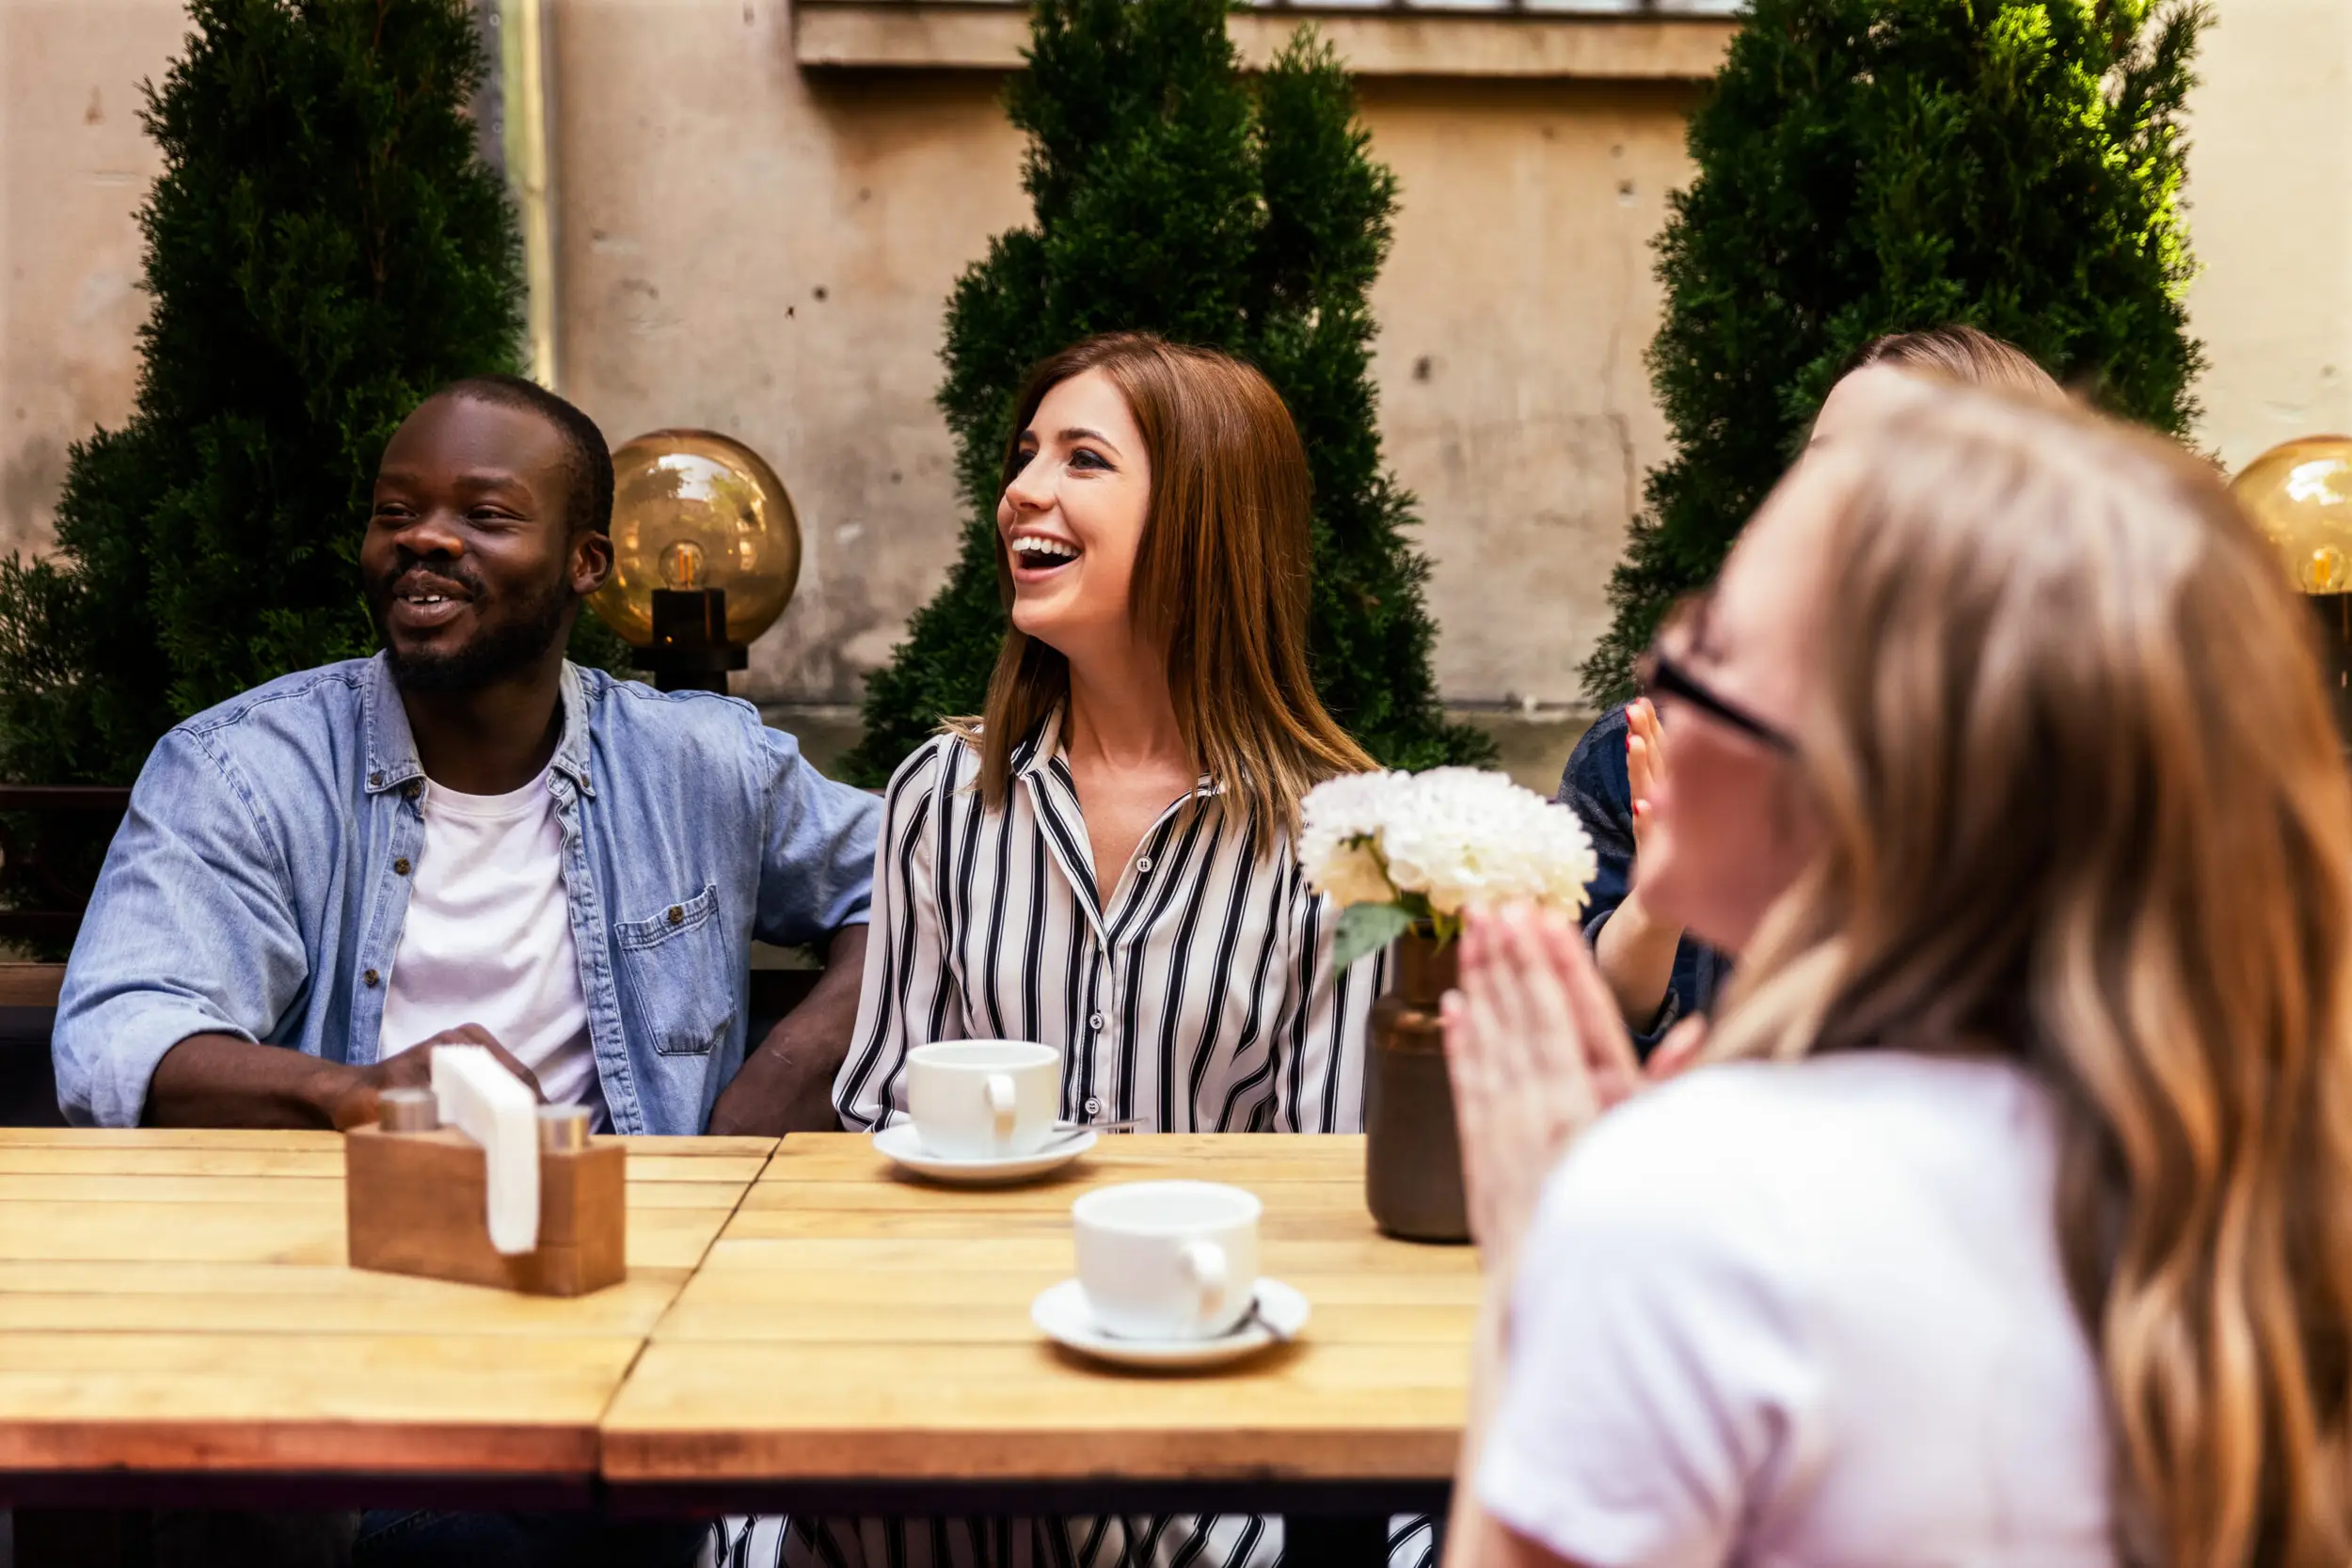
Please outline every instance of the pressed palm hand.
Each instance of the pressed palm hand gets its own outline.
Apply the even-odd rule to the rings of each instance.
[[[1616,1006],[1579,932],[1556,912],[1517,904],[1498,912],[1475,912],[1467,924],[1459,958],[1460,988],[1446,997],[1443,1011],[1447,1057],[1455,1101],[1470,1225],[1494,1273],[1508,1270],[1535,1208],[1543,1184],[1574,1136],[1609,1109],[1686,1065],[1704,1040],[1704,1024],[1694,1019],[1677,1028],[1644,1069]]]
[[[1628,725],[1627,756],[1632,830],[1638,855],[1654,816],[1651,803],[1657,789],[1666,778],[1667,757],[1664,736],[1654,705],[1645,697],[1629,704],[1626,712]]]

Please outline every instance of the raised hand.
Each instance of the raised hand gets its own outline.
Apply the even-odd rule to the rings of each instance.
[[[1627,705],[1627,760],[1633,828],[1637,855],[1653,816],[1651,802],[1656,791],[1665,779],[1666,752],[1663,732],[1654,706],[1647,698],[1638,698]]]
[[[1472,913],[1462,939],[1459,989],[1446,997],[1443,1009],[1450,1076],[1454,1086],[1470,1223],[1493,1269],[1509,1269],[1546,1180],[1572,1139],[1607,1110],[1690,1064],[1705,1042],[1704,1020],[1685,1020],[1657,1050],[1646,1071],[1639,1063],[1617,1006],[1576,927],[1554,911],[1516,905],[1501,911]]]
[[[380,1095],[387,1089],[406,1087],[430,1088],[430,1059],[433,1050],[449,1045],[473,1045],[487,1049],[500,1065],[519,1078],[543,1103],[546,1096],[534,1073],[511,1053],[485,1029],[470,1022],[443,1032],[382,1060],[360,1072],[333,1106],[333,1120],[338,1130],[346,1131],[373,1121],[378,1118]]]

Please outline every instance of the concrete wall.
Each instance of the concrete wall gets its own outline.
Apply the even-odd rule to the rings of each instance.
[[[132,408],[137,367],[135,334],[147,310],[140,293],[141,237],[132,216],[161,162],[136,119],[141,79],[161,73],[186,27],[181,8],[151,0],[0,0],[0,550],[45,546],[70,445],[100,423],[119,423]]]
[[[2204,270],[2190,297],[2193,320],[2213,361],[2200,389],[2205,411],[2200,436],[2233,469],[2282,439],[2327,431],[2352,434],[2352,4],[2344,0],[2221,0],[2218,23],[2206,37],[2192,121],[2190,211],[2195,247]]]
[[[752,694],[805,703],[848,702],[945,569],[957,523],[946,436],[931,404],[943,298],[991,233],[1025,220],[1017,144],[980,72],[806,73],[795,63],[786,0],[557,0],[553,31],[564,385],[618,440],[657,424],[710,424],[761,449],[791,485],[808,533],[801,595],[754,657]],[[1365,84],[1364,117],[1404,185],[1395,255],[1377,290],[1383,421],[1391,464],[1422,499],[1442,689],[1457,703],[1572,705],[1576,665],[1605,617],[1601,590],[1646,468],[1664,450],[1640,360],[1658,311],[1646,245],[1679,179],[1682,89],[1588,83],[1380,80]],[[173,0],[0,0],[0,548],[43,545],[67,443],[132,405],[138,235],[130,216],[155,163],[133,119],[138,79],[161,72],[184,25]],[[2213,357],[2205,437],[2235,462],[2287,434],[2352,421],[2352,126],[2340,108],[2352,83],[2352,7],[2340,0],[2223,0],[2196,106],[2194,223],[2206,270],[2192,305]]]

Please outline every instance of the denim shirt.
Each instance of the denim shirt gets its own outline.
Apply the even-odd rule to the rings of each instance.
[[[1630,890],[1634,855],[1633,816],[1627,753],[1628,722],[1623,705],[1610,709],[1580,738],[1564,771],[1556,800],[1573,808],[1593,841],[1598,871],[1589,888],[1585,929],[1587,940],[1594,942]],[[1729,957],[1685,935],[1679,942],[1666,995],[1648,1030],[1633,1037],[1638,1051],[1645,1058],[1681,1016],[1711,1013],[1719,988],[1730,977]]]
[[[68,967],[52,1043],[61,1109],[74,1124],[136,1125],[158,1061],[186,1037],[217,1032],[361,1067],[377,1061],[384,1000],[424,832],[421,769],[397,688],[381,655],[281,677],[182,723],[155,746],[107,856]],[[745,703],[708,693],[667,693],[567,664],[561,673],[563,731],[548,771],[590,1040],[615,1132],[696,1134],[744,1055],[751,940],[796,945],[866,918],[880,801],[825,779]]]

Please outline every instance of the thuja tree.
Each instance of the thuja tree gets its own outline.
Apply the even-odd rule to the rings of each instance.
[[[371,651],[374,641],[356,567],[373,471],[390,432],[423,394],[455,377],[519,369],[522,289],[517,230],[497,173],[479,159],[467,106],[485,67],[467,0],[194,0],[184,53],[147,98],[143,122],[162,150],[163,169],[140,213],[151,314],[143,330],[136,410],[122,429],[100,430],[72,449],[51,556],[0,562],[0,779],[42,784],[130,782],[161,733],[184,716],[282,673]],[[87,878],[105,837],[53,821],[15,824],[66,881]],[[11,865],[8,894],[28,896]]]
[[[1348,78],[1328,48],[1303,34],[1254,82],[1239,71],[1220,0],[1039,0],[1026,69],[1007,89],[1009,116],[1030,138],[1024,177],[1035,223],[999,236],[959,283],[949,305],[941,404],[955,436],[966,515],[960,554],[944,589],[914,618],[907,640],[867,685],[865,740],[845,764],[854,778],[878,783],[947,715],[977,713],[1006,626],[994,566],[993,518],[1017,390],[1029,365],[1094,332],[1140,328],[1239,355],[1263,370],[1288,404],[1310,454],[1314,488],[1311,650],[1318,687],[1329,709],[1381,761],[1409,768],[1487,757],[1491,747],[1475,730],[1446,724],[1428,668],[1433,631],[1421,598],[1426,565],[1406,544],[1414,505],[1383,467],[1368,356],[1374,327],[1366,296],[1390,245],[1395,179],[1369,157]]]
[[[1746,518],[1784,470],[1836,373],[1859,347],[1880,334],[1963,321],[2021,344],[2063,379],[2115,413],[2179,434],[2196,412],[2189,389],[2202,356],[2187,335],[2182,296],[2192,272],[2179,201],[2185,147],[2183,110],[2202,7],[2141,0],[1756,0],[1688,135],[1696,179],[1677,199],[1660,246],[1668,309],[1648,362],[1677,451],[1647,482],[1646,507],[1610,585],[1616,619],[1584,671],[1588,695],[1606,703],[1626,694],[1630,666],[1671,599],[1710,578]]]

